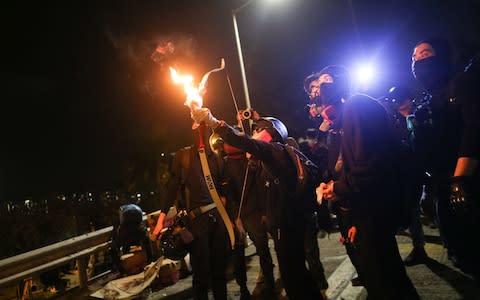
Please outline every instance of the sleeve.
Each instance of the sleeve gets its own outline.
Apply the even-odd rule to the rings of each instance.
[[[227,143],[233,146],[251,154],[257,159],[260,160],[270,168],[276,174],[283,174],[285,170],[290,170],[293,165],[289,158],[285,159],[288,155],[282,146],[277,143],[271,143],[255,140],[248,136],[243,135],[233,128],[228,125],[223,123],[222,125],[217,127],[215,130],[222,138]]]

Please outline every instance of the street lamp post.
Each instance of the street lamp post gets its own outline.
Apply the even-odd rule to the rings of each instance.
[[[242,79],[243,88],[245,97],[246,108],[251,110],[251,106],[249,93],[247,80],[245,70],[241,45],[236,16],[237,13],[250,4],[253,0],[250,0],[238,8],[232,10],[232,18],[234,30],[236,41],[237,50],[239,59],[240,68]]]

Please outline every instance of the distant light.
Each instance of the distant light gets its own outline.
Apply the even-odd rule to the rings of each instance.
[[[165,155],[165,153],[161,153],[161,156],[164,157]]]
[[[138,192],[136,196],[138,197],[136,198],[138,198],[142,197],[141,196],[140,192],[139,194]]]

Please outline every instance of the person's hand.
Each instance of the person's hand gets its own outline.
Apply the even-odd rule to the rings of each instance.
[[[208,108],[195,108],[191,110],[191,117],[193,121],[197,124],[199,124],[204,121],[206,125],[212,128],[215,128],[221,123],[213,116]]]
[[[240,240],[244,240],[246,237],[246,232],[243,226],[243,223],[240,218],[237,218],[235,221],[235,225],[238,231]]]
[[[341,235],[339,240],[342,244],[346,244],[348,243],[352,244],[356,241],[355,240],[357,234],[357,230],[356,226],[351,226],[347,232],[347,236],[346,238],[342,235]]]
[[[149,235],[151,240],[154,241],[159,239],[163,229],[164,229],[165,225],[165,220],[166,214],[162,212],[161,212],[157,221],[157,223],[154,230]]]
[[[350,243],[354,243],[355,241],[356,236],[357,234],[357,230],[356,226],[352,226],[348,231],[347,236],[349,240]]]
[[[336,200],[336,196],[334,192],[334,181],[330,181],[327,183],[322,182],[316,189],[317,198],[317,202],[320,206],[322,204],[323,200],[331,201],[335,201]]]

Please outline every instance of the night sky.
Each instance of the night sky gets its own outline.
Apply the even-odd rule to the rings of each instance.
[[[108,189],[122,181],[124,167],[133,163],[148,168],[152,158],[190,144],[192,139],[188,109],[183,104],[183,92],[171,83],[168,67],[173,66],[183,72],[192,73],[198,81],[203,73],[218,66],[221,58],[225,58],[228,71],[214,74],[210,77],[205,103],[217,117],[233,123],[235,113],[226,75],[230,78],[240,109],[245,106],[230,10],[246,2],[238,0],[175,0],[169,1],[99,0],[95,1],[24,1],[3,6],[1,21],[2,84],[0,186],[0,201],[18,197],[94,189]],[[415,86],[410,73],[410,54],[416,42],[426,37],[443,36],[451,38],[462,50],[458,58],[463,61],[478,49],[480,42],[479,26],[480,6],[479,1],[408,0],[404,1],[373,0],[255,0],[237,15],[252,106],[263,115],[273,115],[284,121],[292,136],[299,137],[310,124],[303,110],[306,100],[302,84],[305,76],[329,64],[342,64],[352,69],[360,62],[370,62],[376,65],[376,80],[362,91],[379,98],[392,86],[399,83]],[[156,48],[168,44],[175,46],[153,57]]]

